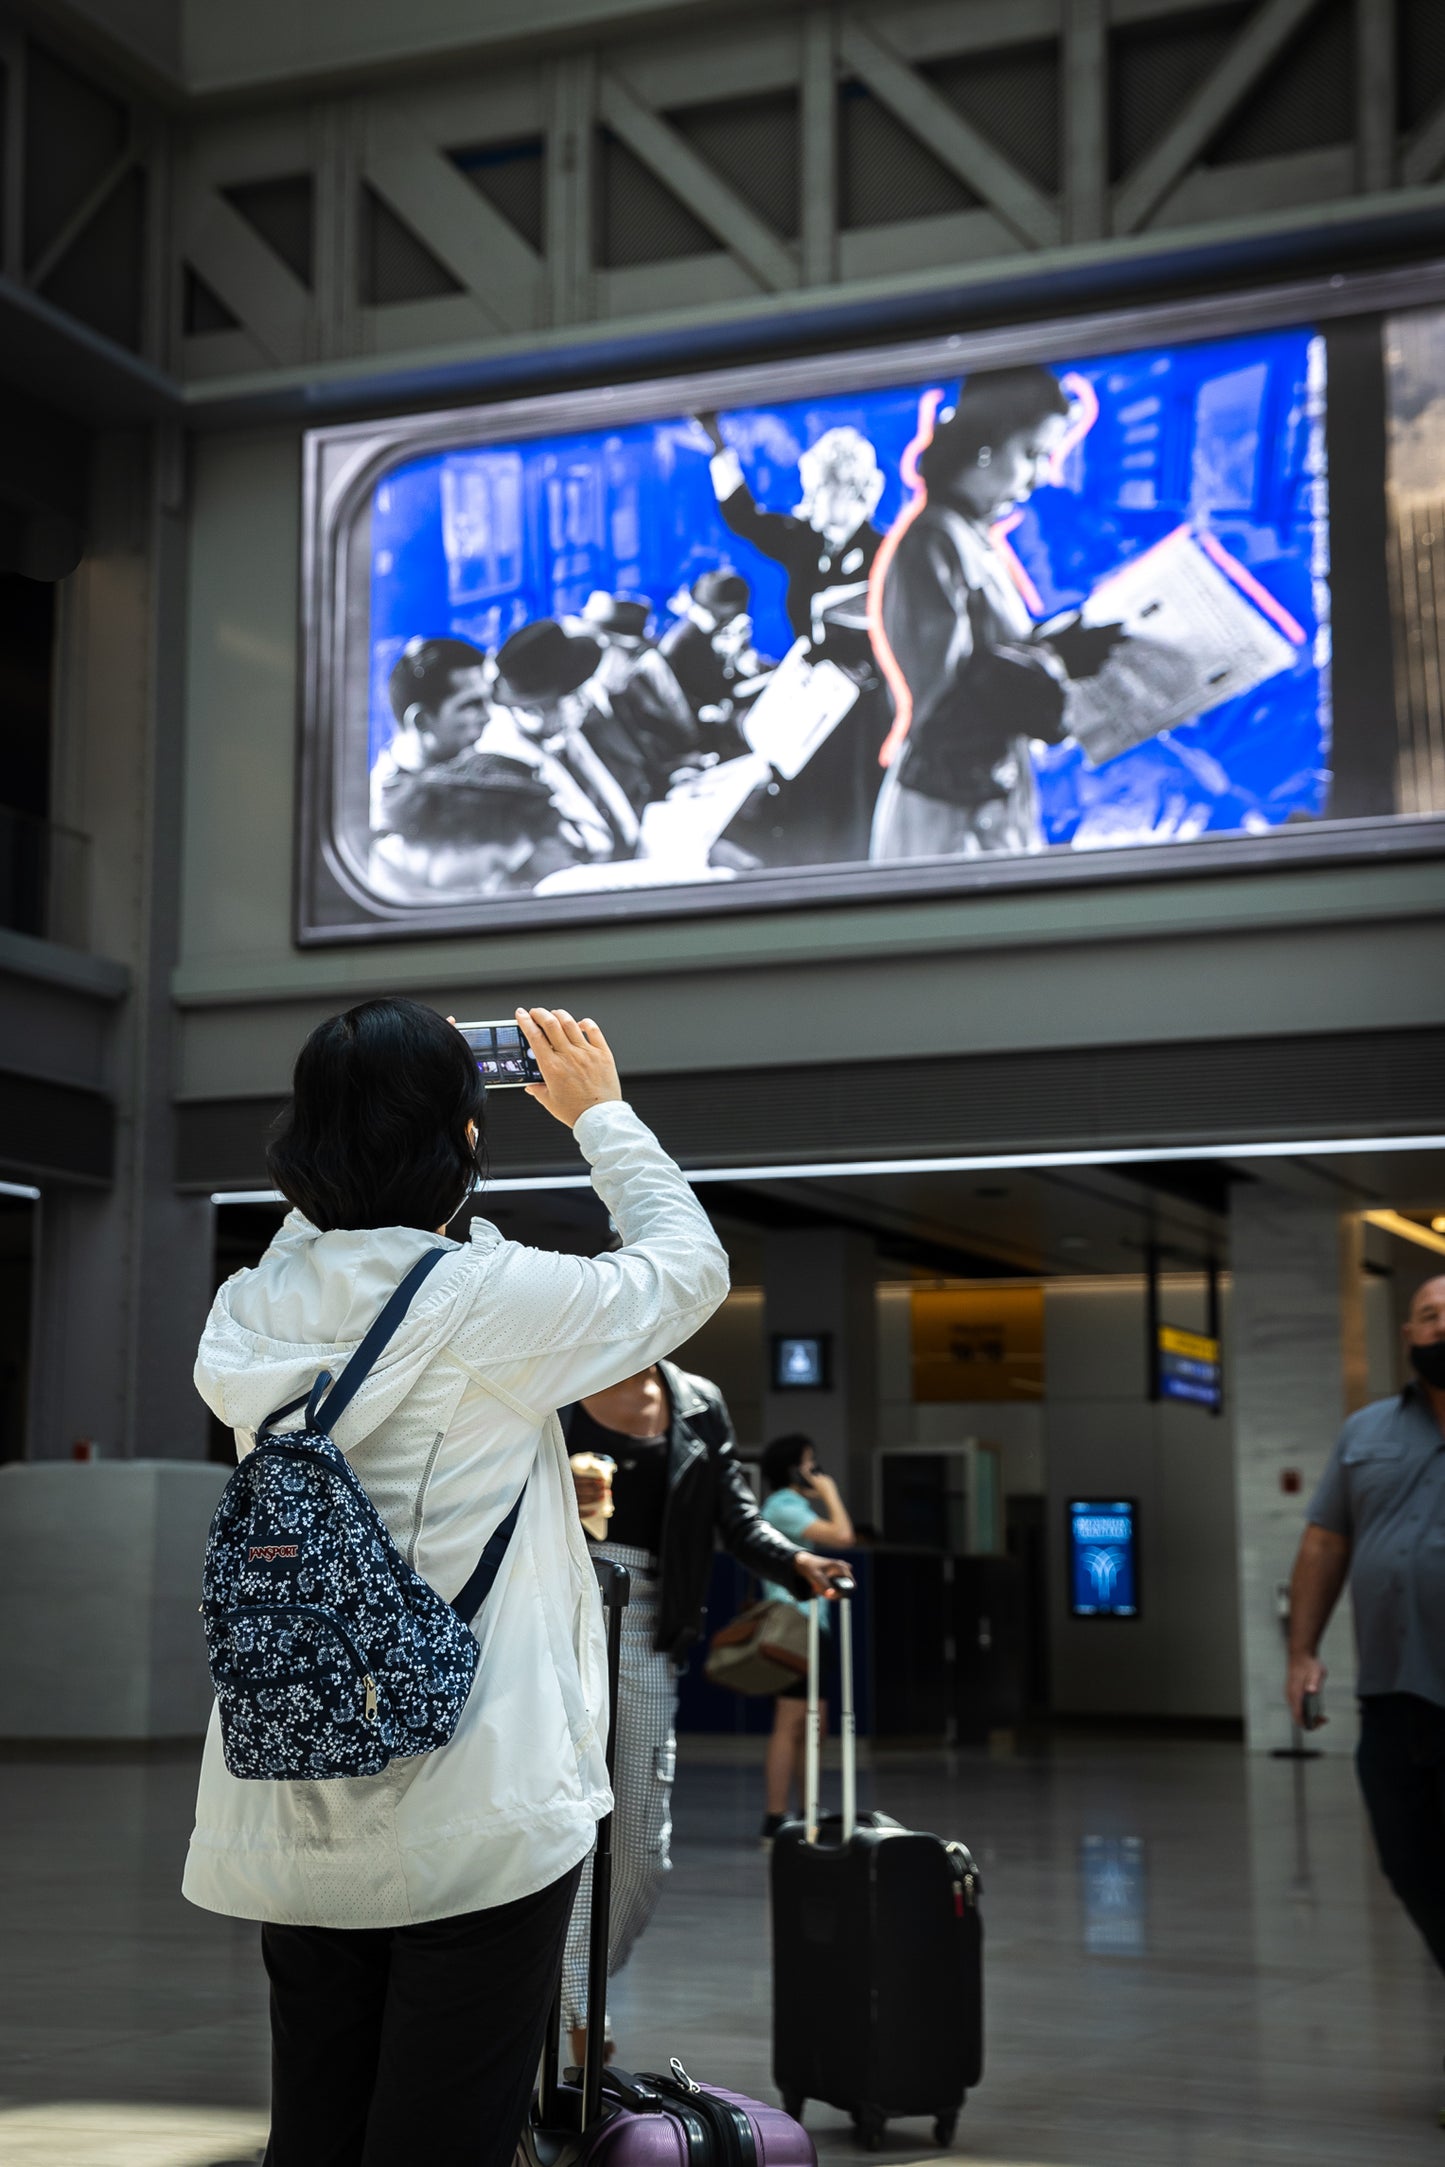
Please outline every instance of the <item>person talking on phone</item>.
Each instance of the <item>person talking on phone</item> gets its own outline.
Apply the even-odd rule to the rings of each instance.
[[[405,1558],[444,1600],[453,1600],[520,1499],[502,1570],[477,1622],[480,1662],[453,1736],[427,1755],[400,1757],[376,1775],[324,1781],[238,1779],[226,1768],[216,1716],[207,1737],[183,1892],[199,1908],[259,1923],[273,2022],[270,2167],[511,2167],[542,2051],[574,1893],[611,1797],[606,1767],[607,1661],[598,1586],[579,1524],[557,1407],[616,1386],[696,1331],[727,1294],[728,1259],[682,1173],[627,1104],[604,1036],[593,1021],[535,1006],[514,1019],[538,1067],[528,1095],[571,1133],[622,1242],[594,1260],[523,1246],[477,1215],[462,1242],[446,1232],[477,1186],[486,1107],[475,1046],[432,1009],[398,997],[368,1001],[318,1025],[301,1051],[269,1168],[293,1208],[261,1261],[220,1288],[201,1340],[195,1382],[245,1457],[279,1406],[293,1417],[323,1368],[338,1374],[405,1276],[436,1251],[440,1259],[335,1428],[335,1440]]]
[[[813,1441],[800,1433],[774,1439],[760,1456],[765,1495],[763,1517],[782,1534],[814,1548],[847,1548],[856,1540],[853,1525],[835,1482],[819,1468]],[[788,1815],[794,1790],[801,1803],[806,1742],[807,1680],[802,1678],[778,1692],[765,1765],[765,1814],[759,1838],[767,1849]],[[762,1593],[771,1600],[797,1601],[795,1590],[767,1582]],[[827,1702],[820,1699],[820,1738],[826,1735]],[[841,1564],[834,1568],[841,1577],[849,1570]],[[822,1623],[831,1624],[825,1610]]]
[[[1357,1772],[1383,1871],[1440,1968],[1445,1972],[1445,1547],[1440,1540],[1445,1502],[1445,1274],[1421,1283],[1413,1297],[1401,1336],[1412,1374],[1401,1393],[1363,1408],[1348,1419],[1311,1501],[1291,1580],[1286,1698],[1295,1723],[1313,1729],[1325,1720],[1318,1703],[1326,1674],[1318,1654],[1320,1640],[1348,1577],[1351,1583],[1358,1656],[1359,1734]]]
[[[614,1765],[615,1814],[609,1975],[621,1969],[653,1915],[669,1865],[678,1672],[703,1629],[705,1596],[715,1542],[759,1576],[778,1576],[794,1599],[827,1594],[834,1580],[848,1577],[846,1565],[813,1554],[761,1515],[736,1453],[733,1426],[717,1385],[663,1359],[563,1411],[579,1512],[597,1554],[629,1569],[632,1599],[624,1613]],[[590,1896],[585,1881],[569,1926],[563,1975],[563,2016],[577,2065],[585,2059]]]

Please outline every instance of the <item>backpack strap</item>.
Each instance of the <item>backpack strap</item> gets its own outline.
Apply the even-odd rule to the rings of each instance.
[[[355,1396],[402,1321],[420,1284],[448,1253],[440,1248],[426,1251],[407,1272],[347,1362],[339,1380],[333,1383],[330,1371],[319,1375],[306,1403],[306,1427],[328,1436]]]
[[[374,1321],[346,1365],[340,1381],[334,1384],[332,1372],[322,1371],[311,1390],[272,1412],[257,1428],[257,1439],[284,1418],[305,1407],[307,1427],[327,1434],[353,1398],[403,1318],[418,1287],[448,1252],[440,1249],[427,1251],[407,1272]],[[332,1387],[325,1400],[323,1413],[322,1396]]]
[[[400,1324],[422,1282],[448,1252],[436,1249],[425,1252],[404,1276],[357,1347],[337,1382],[330,1372],[322,1372],[310,1392],[276,1411],[261,1427],[262,1431],[304,1406],[307,1428],[329,1436]],[[472,1574],[450,1606],[469,1625],[492,1590],[519,1520],[527,1484],[489,1540]]]
[[[470,1624],[481,1609],[492,1589],[518,1522],[527,1488],[526,1483],[512,1508],[491,1536],[476,1567],[461,1591],[452,1601],[451,1606],[465,1623]]]

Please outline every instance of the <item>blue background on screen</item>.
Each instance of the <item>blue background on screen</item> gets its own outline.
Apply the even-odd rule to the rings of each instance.
[[[1069,1551],[1070,1607],[1074,1615],[1133,1615],[1138,1608],[1135,1510],[1129,1501],[1075,1501],[1070,1502]]]
[[[1308,635],[1292,670],[1093,771],[1074,745],[1049,750],[1039,763],[1044,829],[1049,842],[1088,845],[1276,825],[1325,812],[1328,787],[1328,633],[1315,608],[1325,598],[1324,476],[1312,474],[1307,375],[1312,333],[1294,329],[1054,366],[1089,379],[1101,408],[1092,430],[1069,455],[1059,484],[1038,490],[1009,540],[1049,615],[1080,603],[1102,578],[1189,519],[1207,526],[1283,605]],[[686,416],[565,436],[433,453],[395,466],[376,487],[372,508],[370,759],[392,735],[387,675],[409,637],[455,635],[492,649],[528,620],[580,610],[593,588],[634,590],[649,596],[661,631],[669,599],[706,569],[729,564],[751,581],[758,649],[779,657],[792,641],[783,610],[783,573],[724,528],[710,482],[708,441]],[[885,530],[907,501],[898,462],[916,431],[922,386],[725,411],[721,425],[762,508],[790,512],[799,500],[798,454],[828,428],[850,423],[871,440],[888,481],[874,523]],[[958,380],[936,386],[950,401]]]

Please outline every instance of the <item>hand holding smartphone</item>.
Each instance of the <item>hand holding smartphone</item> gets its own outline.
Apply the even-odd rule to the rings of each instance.
[[[569,1129],[591,1107],[623,1099],[613,1055],[599,1027],[588,1017],[579,1022],[565,1010],[518,1008],[513,1019],[461,1022],[449,1017],[472,1051],[487,1088],[521,1088]]]

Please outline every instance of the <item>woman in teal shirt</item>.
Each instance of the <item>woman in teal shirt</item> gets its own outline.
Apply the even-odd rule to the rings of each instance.
[[[846,1548],[856,1540],[852,1523],[834,1481],[818,1469],[813,1441],[802,1434],[791,1434],[770,1442],[760,1458],[765,1494],[761,1516],[782,1533],[809,1548]],[[766,1811],[761,1831],[761,1843],[767,1849],[787,1816],[795,1784],[801,1801],[806,1732],[806,1680],[802,1678],[776,1696],[774,1725],[766,1755]],[[804,1609],[805,1605],[779,1584],[764,1582],[764,1596]],[[826,1735],[827,1706],[820,1702],[821,1735]],[[831,1626],[825,1606],[821,1619],[825,1628]]]

